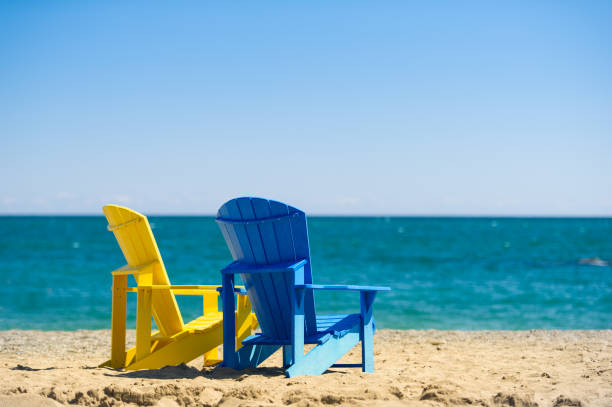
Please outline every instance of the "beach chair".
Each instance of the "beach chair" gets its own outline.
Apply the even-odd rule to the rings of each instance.
[[[127,208],[115,205],[105,205],[103,210],[108,222],[108,229],[113,232],[127,262],[126,265],[112,272],[113,279],[112,294],[112,330],[111,359],[101,365],[117,369],[124,368],[128,370],[155,369],[170,365],[184,364],[204,354],[204,365],[211,365],[219,362],[219,347],[222,343],[222,314],[218,308],[219,286],[207,285],[171,285],[149,223],[145,216]],[[237,308],[235,332],[239,340],[248,337],[257,326],[256,316],[251,312],[251,305],[244,289],[236,288],[239,292]],[[175,294],[182,295],[201,295],[203,299],[203,315],[185,325],[175,298]],[[126,333],[126,295],[129,291],[137,294],[136,346],[126,351],[125,347]],[[127,287],[128,275],[133,275],[138,287]],[[151,332],[151,317],[153,317],[159,331]]]
[[[283,363],[287,377],[302,375],[319,375],[331,367],[360,367],[365,372],[374,372],[373,345],[375,326],[372,310],[376,293],[391,288],[344,285],[313,285],[305,212],[279,202],[258,198],[246,198],[231,199],[219,209],[216,220],[235,261],[222,270],[223,291],[222,296],[224,334],[223,365],[236,369],[255,367],[282,346],[283,352]],[[241,276],[261,328],[261,333],[253,335],[237,343],[234,331],[234,287],[236,274]],[[358,291],[362,302],[360,313],[344,315],[319,315],[315,313],[313,290]],[[360,342],[362,346],[361,364],[335,364],[335,362]],[[315,344],[314,348],[304,355],[304,344]]]

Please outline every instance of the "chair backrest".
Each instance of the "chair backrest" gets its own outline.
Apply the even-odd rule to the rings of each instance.
[[[130,209],[116,205],[105,205],[103,210],[109,224],[109,228],[114,234],[127,262],[130,267],[138,267],[153,264],[152,285],[171,285],[167,274],[157,245],[147,218],[143,215]],[[183,320],[174,295],[171,290],[152,290],[152,306],[154,318],[157,326],[162,334],[168,336],[184,330]],[[138,285],[142,277],[136,274],[135,278]]]
[[[230,200],[221,207],[217,214],[217,221],[234,260],[248,265],[262,265],[282,263],[304,259],[308,261],[304,270],[304,283],[312,283],[312,277],[306,218],[304,212],[280,202],[259,198],[243,197]],[[293,288],[288,273],[271,273],[241,274],[263,334],[267,336],[282,339],[289,339],[291,330],[291,315],[290,292]],[[310,290],[304,298],[306,335],[316,333],[316,320],[314,298]]]

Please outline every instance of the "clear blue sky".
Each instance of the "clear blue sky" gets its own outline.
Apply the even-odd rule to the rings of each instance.
[[[288,201],[312,214],[460,214],[612,215],[612,2],[583,1],[329,2],[241,2],[5,1],[0,1],[0,213],[100,213],[103,203],[119,203],[147,213],[212,214],[227,199],[240,195],[256,195]]]

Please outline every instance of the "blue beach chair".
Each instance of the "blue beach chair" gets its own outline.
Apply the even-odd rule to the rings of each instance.
[[[285,372],[287,377],[302,375],[319,375],[331,367],[361,367],[364,372],[374,372],[373,346],[374,320],[372,313],[373,303],[377,291],[385,291],[391,288],[344,285],[321,285],[313,284],[305,213],[295,208],[273,200],[246,197],[230,200],[219,209],[216,220],[235,261],[222,270],[223,334],[224,345],[223,350],[224,365],[236,369],[240,369],[257,366],[282,346]],[[235,274],[241,275],[262,331],[242,341],[243,347],[236,352],[234,309]],[[356,314],[338,315],[316,315],[313,290],[359,291],[361,298],[361,312]],[[362,342],[362,364],[333,364],[356,345]],[[305,355],[304,344],[317,344],[314,348]]]

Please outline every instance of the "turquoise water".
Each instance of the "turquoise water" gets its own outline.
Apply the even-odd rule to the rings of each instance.
[[[390,285],[394,291],[378,295],[374,312],[379,327],[409,329],[527,329],[536,328],[591,329],[612,328],[612,267],[603,264],[612,258],[612,219],[472,218],[391,218],[313,217],[308,220],[315,282]],[[124,264],[124,259],[103,217],[0,217],[0,329],[97,329],[110,327],[111,281],[110,271]],[[173,285],[220,283],[219,270],[232,259],[212,217],[149,217]],[[360,309],[356,293],[326,293],[316,296],[317,310],[324,312],[356,312]],[[202,303],[197,297],[178,297],[185,319],[197,317]],[[130,323],[134,324],[135,302],[132,294],[128,303]],[[599,266],[580,263],[595,257],[605,260]]]

